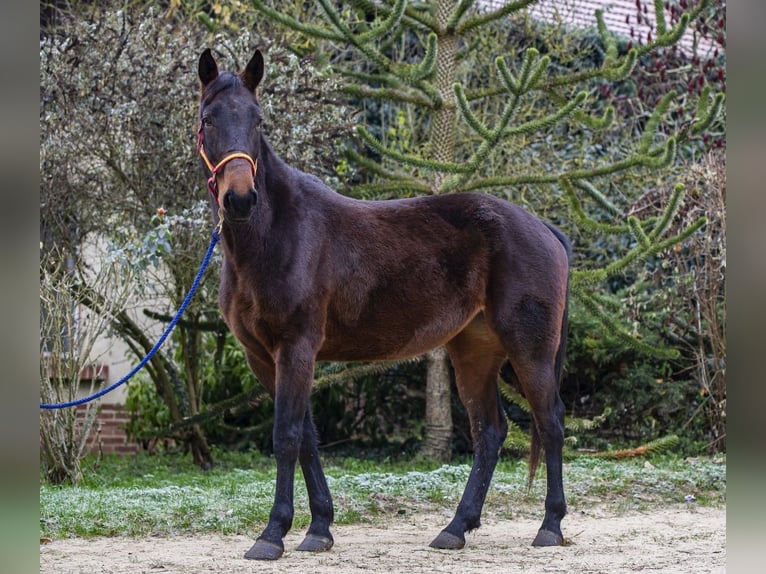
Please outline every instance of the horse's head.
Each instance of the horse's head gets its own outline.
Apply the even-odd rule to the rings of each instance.
[[[208,185],[226,220],[233,223],[247,221],[257,201],[255,182],[260,146],[262,115],[255,91],[263,76],[264,62],[261,53],[257,49],[242,73],[219,72],[210,50],[206,49],[199,58],[198,70],[201,87],[198,146],[201,157],[211,175]]]

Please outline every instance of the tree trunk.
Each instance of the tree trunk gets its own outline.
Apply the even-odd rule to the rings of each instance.
[[[441,100],[440,106],[433,111],[430,138],[431,153],[434,161],[447,162],[454,160],[456,105],[453,89],[455,78],[456,57],[458,42],[454,31],[448,29],[448,20],[456,4],[454,0],[441,0],[436,6],[436,17],[439,29],[435,79],[435,86]],[[426,424],[424,441],[420,452],[421,456],[444,461],[449,460],[451,456],[450,442],[452,431],[451,402],[451,391],[448,358],[445,348],[439,348],[427,353]],[[439,193],[445,174],[437,171],[431,184],[431,191],[434,195]]]
[[[209,470],[213,466],[213,461],[209,446],[204,433],[198,425],[193,425],[188,440],[189,446],[194,463],[204,470]]]
[[[426,387],[426,424],[424,440],[419,453],[423,457],[441,461],[446,461],[450,459],[451,453],[450,443],[452,432],[451,401],[450,397],[451,391],[448,357],[445,348],[441,347],[426,353],[427,370]]]

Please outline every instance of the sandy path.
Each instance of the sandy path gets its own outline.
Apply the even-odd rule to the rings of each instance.
[[[334,526],[335,547],[328,553],[312,554],[294,551],[302,538],[302,532],[290,532],[286,539],[286,552],[282,559],[274,563],[253,562],[241,558],[253,541],[245,536],[196,535],[172,537],[68,539],[56,540],[40,546],[40,573],[61,574],[85,573],[92,574],[142,573],[151,574],[253,573],[298,572],[302,574],[352,572],[406,574],[439,572],[469,574],[503,572],[548,573],[552,572],[607,573],[646,571],[668,573],[724,573],[726,568],[725,508],[678,507],[644,512],[628,512],[619,516],[596,511],[571,513],[563,522],[565,533],[573,542],[569,546],[553,548],[533,548],[529,545],[539,526],[538,521],[525,518],[502,519],[487,518],[480,529],[468,535],[466,548],[456,552],[430,549],[427,544],[449,520],[449,514],[412,515],[390,518],[378,525]]]

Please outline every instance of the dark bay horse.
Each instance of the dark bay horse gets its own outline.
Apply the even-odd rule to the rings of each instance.
[[[245,556],[252,559],[277,559],[284,553],[283,537],[292,525],[294,476],[298,461],[305,477],[312,520],[299,550],[322,551],[332,548],[333,505],[318,453],[318,442],[309,404],[315,364],[318,360],[365,361],[411,357],[444,345],[454,368],[459,395],[469,414],[474,450],[473,468],[453,519],[430,544],[434,548],[462,549],[466,532],[479,527],[481,511],[507,429],[496,383],[501,366],[508,359],[520,381],[533,413],[531,477],[544,448],[547,473],[545,516],[533,545],[557,545],[563,541],[560,523],[566,512],[562,475],[562,457],[564,408],[558,390],[566,344],[569,260],[571,253],[568,240],[559,231],[512,204],[489,195],[469,193],[382,201],[357,201],[334,192],[315,177],[288,166],[272,149],[261,131],[262,112],[255,93],[264,73],[264,59],[258,50],[241,73],[220,72],[209,49],[200,55],[198,68],[201,90],[198,149],[208,172],[213,220],[220,228],[223,251],[219,303],[228,326],[244,347],[249,365],[275,401],[273,440],[277,471],[275,498],[267,526]]]

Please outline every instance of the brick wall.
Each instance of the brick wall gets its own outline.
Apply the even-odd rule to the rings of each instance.
[[[97,415],[88,440],[86,450],[91,453],[115,454],[127,454],[136,452],[142,448],[138,443],[130,442],[125,431],[125,426],[130,419],[123,404],[107,404],[103,403],[99,406]],[[77,415],[83,419],[85,412],[86,405],[79,405]]]

